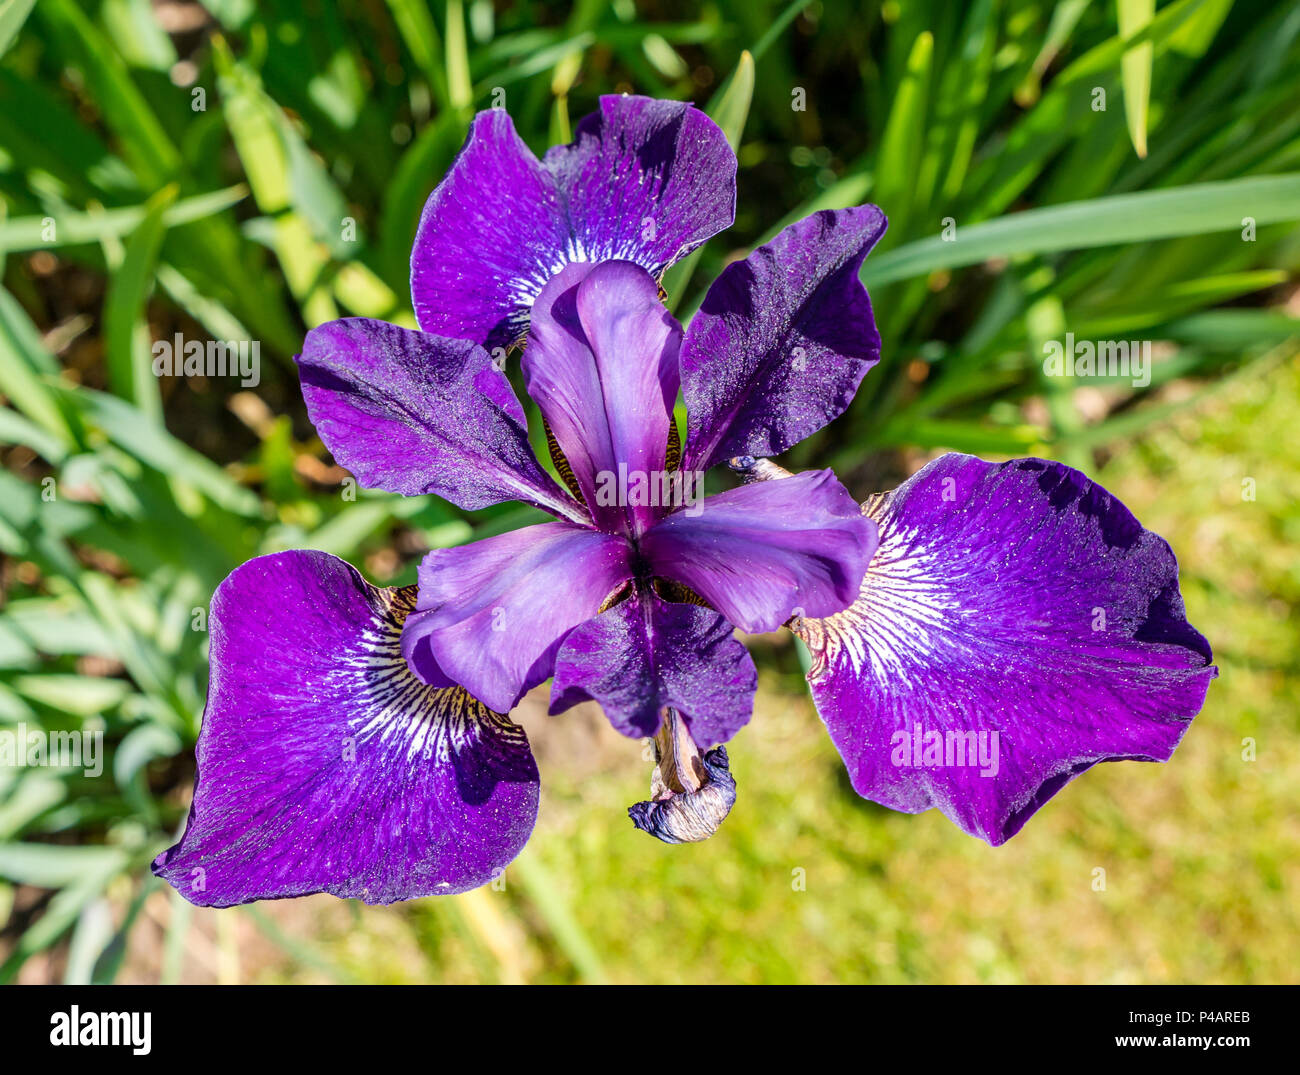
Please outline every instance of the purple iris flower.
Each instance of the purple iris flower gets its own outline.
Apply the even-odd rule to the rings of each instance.
[[[467,890],[489,881],[522,850],[537,817],[539,778],[525,735],[507,716],[527,691],[551,678],[551,713],[594,699],[623,735],[652,738],[658,755],[649,799],[629,810],[635,825],[670,843],[703,839],[716,830],[737,796],[723,745],[750,719],[756,683],[755,665],[734,633],[792,628],[810,647],[812,695],[860,794],[902,812],[937,807],[966,831],[999,845],[1072,778],[1101,760],[1167,760],[1203,702],[1214,668],[1208,643],[1186,622],[1170,547],[1079,471],[1033,458],[997,464],[946,454],[895,490],[859,505],[827,469],[791,474],[769,461],[840,415],[881,349],[859,267],[886,225],[875,206],[814,213],[720,274],[685,332],[662,305],[657,280],[667,265],[731,222],[736,160],[715,125],[687,105],[615,96],[579,125],[575,142],[535,160],[501,112],[478,115],[460,158],[427,203],[413,254],[413,294],[421,331],[356,317],[312,329],[298,362],[308,411],[329,451],[365,485],[407,495],[437,494],[468,510],[521,499],[555,520],[425,556],[415,587],[375,588],[347,563],[321,552],[282,552],[244,563],[217,590],[211,608],[211,678],[188,828],[153,868],[193,902],[216,906],[323,891],[376,903]],[[521,375],[543,419],[557,481],[532,454],[524,412],[493,350],[522,342]],[[726,461],[740,486],[704,498],[702,473]],[[684,438],[673,417],[679,393],[688,415]]]

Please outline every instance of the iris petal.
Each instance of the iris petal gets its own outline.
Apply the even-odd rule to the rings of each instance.
[[[211,683],[197,750],[198,776],[188,823],[179,843],[156,858],[152,869],[196,905],[219,906],[319,892],[376,903],[465,891],[491,880],[523,848],[537,816],[538,773],[523,730],[457,688],[431,689],[411,676],[400,650],[400,629],[414,602],[414,588],[381,589],[368,585],[351,565],[324,553],[296,551],[261,557],[242,565],[216,590],[211,611]]]
[[[595,520],[605,529],[621,532],[640,531],[664,513],[664,495],[651,493],[652,481],[662,487],[673,407],[678,389],[678,351],[682,331],[658,299],[657,288],[651,276],[633,263],[616,261],[594,265],[569,265],[548,283],[537,300],[522,368],[529,395],[537,402],[562,450]]]
[[[304,398],[313,424],[338,463],[352,472],[363,485],[405,495],[437,494],[464,508],[479,509],[517,498],[568,518],[585,519],[587,513],[542,470],[529,445],[524,413],[507,379],[481,347],[365,318],[349,318],[326,323],[310,331],[298,360]]]
[[[445,178],[431,194],[421,215],[411,256],[411,290],[417,321],[426,332],[472,341],[490,349],[510,347],[526,332],[530,304],[549,276],[566,262],[569,230],[561,196],[550,175],[522,141],[505,109],[493,109],[475,115],[465,144]]]
[[[861,380],[879,359],[880,343],[869,298],[858,276],[861,263],[887,227],[884,215],[873,205],[834,211],[820,211],[788,227],[745,259],[728,266],[712,285],[691,324],[682,347],[682,388],[689,418],[683,468],[704,470],[733,455],[775,456],[825,426],[848,407]]]
[[[702,500],[698,513],[688,509],[670,514],[644,535],[639,546],[655,573],[689,586],[735,625],[749,632],[773,631],[793,615],[826,616],[852,603],[875,546],[876,524],[861,515],[854,500],[829,470],[804,472],[785,479],[744,486]]]
[[[438,670],[495,709],[508,712],[525,692],[551,676],[560,642],[570,629],[596,615],[603,602],[631,576],[630,549],[625,539],[559,522],[526,527],[463,546],[430,551],[419,568],[419,609],[407,622],[402,644],[415,669],[422,670],[421,654],[432,658]]]
[[[756,669],[745,647],[735,639],[732,626],[717,613],[694,604],[666,602],[647,588],[575,628],[567,636],[557,656],[550,711],[557,714],[584,700],[598,701],[617,730],[630,737],[651,737],[659,730],[663,708],[671,706],[679,712],[696,744],[703,750],[730,739],[750,718],[757,681]]]
[[[575,260],[631,260],[657,278],[670,265],[734,222],[737,161],[722,131],[706,114],[685,103],[632,95],[609,95],[601,97],[598,111],[583,118],[575,128],[573,144],[549,149],[543,163],[565,195]]]
[[[1009,838],[1070,780],[1098,762],[1121,760],[1167,761],[1203,703],[1210,680],[1216,675],[1209,645],[1185,620],[1175,557],[1164,540],[1143,528],[1118,500],[1076,470],[1034,458],[996,464],[952,453],[933,462],[895,490],[863,505],[880,526],[880,544],[854,605],[840,614],[797,626],[813,657],[809,680],[815,702],[861,796],[909,814],[936,807],[964,830],[997,846]]]
[[[736,158],[719,127],[689,104],[628,95],[602,96],[599,111],[580,121],[571,145],[553,147],[539,162],[515,132],[509,114],[499,108],[476,115],[466,143],[448,175],[429,198],[421,218],[412,255],[412,293],[418,322],[426,331],[471,340],[492,349],[518,342],[527,328],[530,307],[547,279],[567,263],[630,259],[657,278],[667,266],[731,224],[734,218]]]

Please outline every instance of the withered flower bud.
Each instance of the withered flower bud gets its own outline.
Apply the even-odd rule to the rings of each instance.
[[[629,816],[636,827],[670,844],[702,841],[713,835],[731,810],[736,798],[736,783],[729,771],[727,752],[721,745],[702,755],[676,710],[668,707],[659,731],[653,739],[657,763],[651,779],[652,800],[638,803],[629,808]]]

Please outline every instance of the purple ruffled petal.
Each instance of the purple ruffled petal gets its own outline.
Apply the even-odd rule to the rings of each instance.
[[[573,144],[548,150],[543,163],[566,198],[575,261],[630,260],[658,277],[668,266],[731,225],[734,219],[736,158],[719,126],[688,103],[630,95],[602,96],[599,109],[578,123]]]
[[[824,210],[789,226],[743,261],[728,266],[710,288],[687,333],[682,350],[682,387],[689,417],[683,468],[703,470],[730,456],[776,456],[829,423],[848,407],[862,378],[879,360],[880,342],[867,293],[858,276],[866,254],[885,231],[886,217],[873,205],[836,211]]]
[[[418,321],[424,330],[493,347],[506,347],[524,336],[532,303],[547,280],[567,263],[630,259],[657,278],[667,266],[731,224],[734,217],[736,159],[719,127],[689,104],[627,95],[602,97],[599,111],[579,122],[572,145],[553,147],[539,163],[519,137],[505,110],[484,111],[474,118],[465,147],[424,208],[412,255],[412,294]]]
[[[504,373],[494,366],[487,352],[472,343],[447,339],[362,317],[328,322],[310,331],[298,360],[303,393],[312,423],[339,464],[352,472],[362,485],[405,495],[437,494],[464,508],[479,509],[510,500],[524,500],[558,515],[581,520],[587,513],[542,470],[529,445],[524,413]]]
[[[545,286],[536,303],[522,369],[528,392],[548,421],[597,524],[611,531],[637,533],[665,513],[667,497],[652,494],[652,483],[662,488],[672,412],[678,389],[678,352],[682,331],[658,298],[656,283],[644,269],[624,260],[593,265],[577,264],[566,267]]]
[[[414,603],[414,587],[384,590],[368,585],[351,565],[325,553],[296,551],[263,556],[241,566],[216,590],[211,609],[211,682],[197,751],[198,775],[189,819],[182,841],[156,858],[152,869],[194,904],[219,906],[323,892],[376,904],[472,889],[488,881],[520,852],[536,821],[539,777],[524,732],[506,717],[489,711],[459,688],[431,689],[411,676],[399,648],[402,624]]]
[[[688,509],[671,514],[644,535],[639,547],[656,574],[687,584],[736,626],[750,632],[773,631],[793,615],[824,616],[846,608],[854,599],[876,543],[876,524],[862,516],[856,503],[829,470],[803,472],[787,479],[744,486],[704,499],[697,515]]]
[[[1168,759],[1203,703],[1209,682],[1217,673],[1207,641],[1185,621],[1175,559],[1166,541],[1144,529],[1120,502],[1077,470],[1033,458],[995,464],[952,453],[928,465],[896,490],[869,500],[862,509],[879,522],[880,544],[854,605],[838,615],[797,625],[814,658],[809,677],[815,702],[861,796],[910,814],[936,807],[964,830],[997,846],[1018,832],[1028,818],[1070,780],[1099,761]]]
[[[430,659],[438,669],[492,708],[507,713],[528,690],[551,676],[560,641],[568,631],[596,615],[601,605],[631,576],[630,548],[625,539],[559,522],[526,527],[464,546],[430,551],[419,568],[419,610],[409,617],[401,646],[421,675]]]
[[[735,639],[732,626],[717,613],[694,604],[666,602],[652,592],[642,591],[575,628],[565,639],[556,661],[549,712],[557,714],[584,700],[598,701],[618,732],[631,737],[651,737],[659,730],[663,707],[674,707],[684,720],[694,742],[703,750],[728,740],[750,719],[757,680],[754,664],[745,647]]]
[[[428,199],[419,222],[411,257],[411,290],[417,321],[425,331],[453,338],[470,340],[491,349],[511,346],[526,332],[529,306],[548,278],[568,261],[569,229],[562,198],[551,176],[515,132],[510,116],[501,108],[475,115],[465,144],[449,172]]]

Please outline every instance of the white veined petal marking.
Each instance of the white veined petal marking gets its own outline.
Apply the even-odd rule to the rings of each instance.
[[[374,608],[372,622],[367,625],[356,648],[338,655],[337,666],[327,679],[327,686],[337,690],[339,697],[352,699],[357,710],[348,717],[348,725],[359,744],[374,741],[384,745],[395,738],[404,742],[407,761],[421,760],[439,765],[451,763],[456,753],[487,740],[504,749],[526,745],[525,731],[506,716],[488,708],[460,687],[436,688],[425,684],[412,673],[401,651],[402,625],[415,606],[417,586],[393,588],[370,588]]]
[[[879,493],[862,503],[862,513],[877,522],[879,543],[862,582],[858,598],[845,610],[821,619],[801,619],[792,628],[806,644],[812,657],[808,678],[814,682],[843,660],[859,675],[869,663],[877,677],[905,683],[913,666],[903,655],[927,651],[936,631],[942,630],[961,610],[944,578],[935,574],[933,561],[915,529],[902,527],[887,511],[888,497]]]

